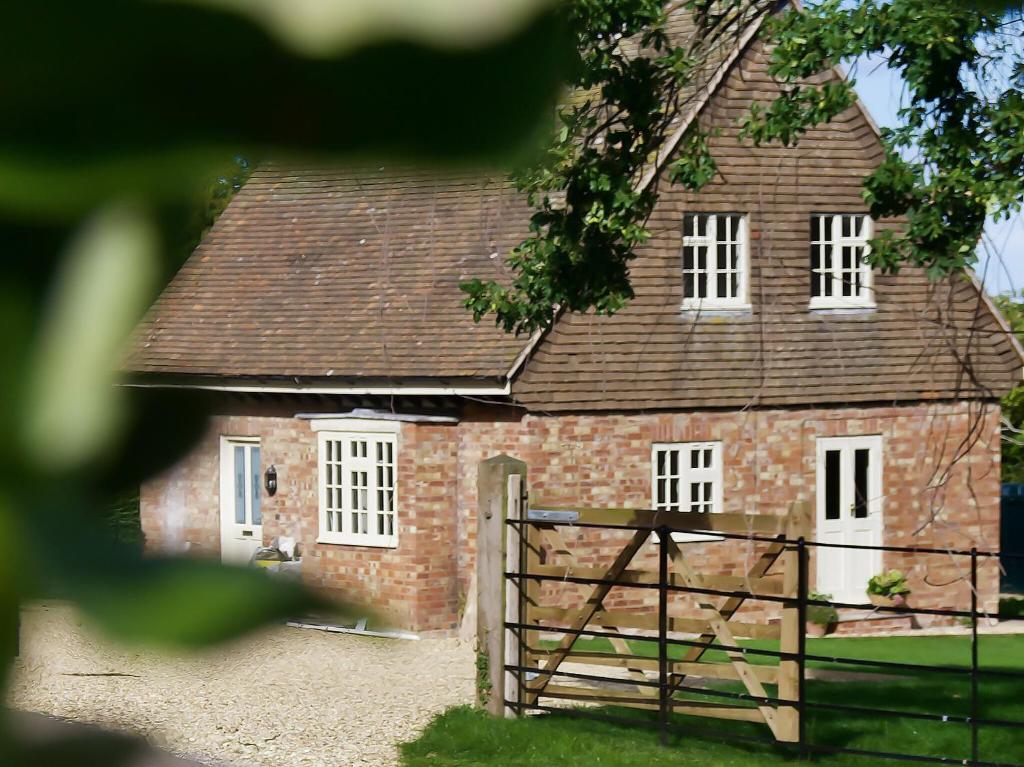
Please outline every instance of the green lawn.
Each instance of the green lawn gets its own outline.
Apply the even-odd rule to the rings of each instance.
[[[405,767],[468,767],[472,765],[508,765],[512,767],[553,767],[575,764],[602,767],[651,767],[693,765],[701,767],[757,767],[795,761],[785,752],[770,746],[719,742],[722,735],[767,736],[765,726],[676,716],[672,722],[697,732],[672,734],[669,747],[661,747],[657,732],[641,726],[626,726],[584,719],[572,712],[533,716],[519,720],[496,720],[468,708],[457,708],[437,718],[419,739],[402,747]],[[968,725],[916,720],[904,720],[817,710],[808,714],[808,739],[811,743],[963,759],[969,757],[970,731]],[[958,715],[970,713],[970,678],[933,673],[860,682],[807,681],[808,700],[868,707]],[[809,639],[808,653],[951,666],[970,664],[970,641],[964,637]],[[1024,721],[1024,680],[986,679],[981,684],[982,718]],[[1024,765],[1024,731],[984,726],[980,732],[981,760]],[[987,636],[980,639],[979,659],[982,668],[1024,670],[1024,636]],[[580,709],[581,713],[599,713],[653,723],[654,717],[645,712],[609,707]],[[821,755],[816,760],[823,764],[897,764],[864,757]],[[604,640],[579,641],[579,649],[609,650]],[[632,642],[636,654],[656,654],[654,643]],[[816,663],[808,665],[849,670],[849,666]],[[723,683],[717,689],[739,691],[735,684]],[[772,649],[769,642],[752,642],[748,645]]]

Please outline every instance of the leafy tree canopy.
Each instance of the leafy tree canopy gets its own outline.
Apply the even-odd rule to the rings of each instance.
[[[924,267],[933,279],[972,264],[987,217],[1002,218],[1019,211],[1024,195],[1024,59],[1020,11],[1008,11],[1003,3],[972,3],[947,0],[827,0],[772,16],[765,32],[775,43],[770,71],[783,85],[783,94],[773,103],[754,106],[744,122],[744,135],[755,143],[795,144],[807,129],[835,117],[855,102],[854,82],[814,78],[842,62],[868,56],[880,57],[906,82],[899,127],[884,130],[885,162],[865,180],[864,196],[873,217],[903,216],[908,224],[901,232],[881,231],[872,243],[871,260],[880,269],[894,271],[907,264]],[[581,96],[570,100],[559,111],[561,130],[543,162],[516,176],[537,209],[530,236],[510,256],[515,281],[509,286],[473,282],[464,286],[477,319],[490,313],[506,330],[530,331],[550,324],[557,309],[614,314],[632,297],[628,269],[637,249],[649,236],[645,223],[657,197],[657,185],[641,188],[637,183],[665,145],[685,107],[680,95],[700,83],[701,63],[726,34],[736,34],[736,19],[754,21],[780,7],[762,0],[691,1],[665,4],[651,0],[580,0],[564,7],[580,51],[573,86]],[[673,160],[671,180],[697,190],[715,174],[707,136],[694,127]],[[668,12],[682,7],[695,15],[697,35],[681,41],[666,33]],[[625,44],[639,33],[645,45],[641,52]]]
[[[1019,385],[1002,399],[1003,428],[1001,476],[1004,482],[1024,482],[1024,385]],[[993,299],[1018,339],[1024,344],[1024,294],[1018,292],[997,296]]]

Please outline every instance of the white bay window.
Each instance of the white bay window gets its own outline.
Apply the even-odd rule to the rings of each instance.
[[[320,431],[318,437],[319,495],[319,542],[384,547],[397,547],[396,461],[397,445],[395,433],[376,433]]]

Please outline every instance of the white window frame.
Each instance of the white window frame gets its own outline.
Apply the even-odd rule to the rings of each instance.
[[[717,249],[719,244],[735,245],[737,249],[737,295],[730,297],[707,296],[709,297],[683,296],[681,308],[685,311],[725,310],[734,311],[750,310],[751,306],[749,296],[749,220],[747,215],[734,212],[713,213],[705,212],[684,213],[683,230],[683,288],[685,292],[685,248],[704,246],[708,248],[705,272],[707,276],[706,284],[709,292],[717,293],[718,275]],[[739,224],[736,241],[720,238],[718,230],[722,219],[739,218]],[[699,216],[708,218],[705,236],[685,235],[686,219],[694,218],[694,231],[697,231],[696,220]],[[695,291],[697,269],[695,260],[693,272]]]
[[[381,421],[360,421],[353,419],[326,419],[319,422],[313,422],[313,429],[317,433],[318,505],[318,543],[393,548],[398,546],[400,515],[398,479],[398,460],[400,423]],[[382,515],[386,526],[388,512],[381,515],[378,500],[378,466],[391,467],[391,531],[378,532],[378,517]],[[340,484],[333,475],[329,483],[327,466],[328,444],[341,446],[341,473]],[[352,481],[352,471],[366,473],[364,509],[353,509],[352,490],[360,490]],[[390,463],[381,464],[377,456],[377,445],[390,445]],[[354,512],[365,514],[366,533],[353,528]],[[352,444],[366,442],[366,456],[352,457]],[[337,491],[330,503],[328,496],[328,490]],[[332,465],[339,465],[334,459],[332,454]],[[340,493],[340,508],[336,499]],[[333,515],[329,523],[329,513]]]
[[[868,243],[873,236],[873,220],[865,213],[814,213],[811,217],[811,231],[810,247],[828,244],[832,245],[832,269],[826,270],[821,268],[815,269],[812,262],[809,271],[811,284],[818,280],[822,294],[825,281],[831,281],[833,296],[820,295],[809,297],[809,309],[871,308],[875,306],[873,271],[865,260],[871,251]],[[841,295],[842,271],[840,252],[843,247],[861,248],[861,261],[858,268],[860,272],[860,290],[858,295],[846,296]],[[863,225],[860,236],[842,236],[843,219],[863,218]],[[822,238],[820,220],[828,215],[832,217],[829,239]]]
[[[651,509],[686,512],[692,511],[691,486],[695,483],[712,483],[710,502],[705,503],[702,498],[700,504],[710,513],[720,513],[724,510],[722,442],[718,441],[654,443],[651,450]],[[679,455],[677,475],[671,474],[667,468],[665,474],[659,473],[658,454],[662,452],[675,452]],[[660,501],[658,497],[660,479],[677,482],[677,504],[670,504],[667,499]],[[717,536],[698,533],[677,532],[671,535],[675,542],[694,542],[720,540]],[[692,467],[692,452],[711,450],[711,467]]]

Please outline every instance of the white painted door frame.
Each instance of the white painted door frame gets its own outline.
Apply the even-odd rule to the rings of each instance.
[[[822,437],[817,439],[816,472],[817,513],[816,518],[816,538],[819,542],[873,546],[883,545],[884,535],[883,500],[883,440],[881,435]],[[867,601],[865,590],[868,579],[882,569],[882,551],[817,547],[816,588],[818,592],[831,594],[836,601],[863,603]]]
[[[221,558],[224,563],[241,564],[247,563],[256,549],[263,545],[260,507],[262,499],[262,491],[259,438],[222,436],[220,440],[220,496]],[[237,456],[242,459],[241,476],[243,485],[239,494]]]

